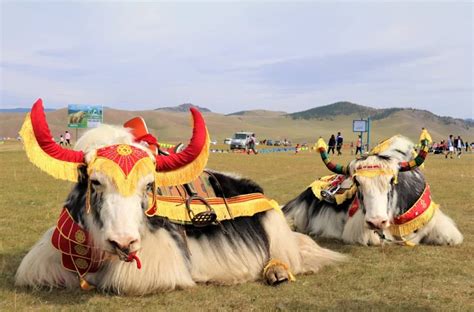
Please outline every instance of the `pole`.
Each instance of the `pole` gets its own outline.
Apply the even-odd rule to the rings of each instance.
[[[367,120],[367,148],[368,152],[370,149],[370,134],[371,130],[370,117],[368,117]]]

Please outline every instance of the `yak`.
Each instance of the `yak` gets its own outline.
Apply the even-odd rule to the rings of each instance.
[[[136,139],[128,128],[104,125],[86,132],[77,142],[74,150],[62,148],[53,141],[45,117],[41,98],[34,105],[21,130],[27,155],[36,166],[57,178],[74,181],[75,185],[66,200],[56,226],[49,229],[24,257],[16,273],[16,285],[21,286],[96,289],[117,294],[140,295],[189,287],[200,283],[233,284],[262,280],[271,285],[295,279],[293,274],[316,272],[323,266],[343,260],[345,256],[319,246],[308,236],[291,231],[279,206],[266,199],[260,186],[251,180],[219,172],[212,172],[211,183],[218,196],[227,198],[231,209],[233,199],[246,210],[257,207],[256,212],[215,220],[206,226],[177,221],[163,215],[166,208],[171,215],[176,215],[184,204],[158,201],[157,188],[185,184],[197,178],[206,165],[209,151],[209,136],[202,116],[195,108],[191,109],[194,125],[193,135],[188,146],[181,151],[167,155],[157,154]]]
[[[296,231],[316,237],[335,238],[351,244],[378,245],[382,242],[392,242],[407,245],[415,245],[419,243],[441,245],[457,245],[463,242],[463,237],[451,218],[444,214],[432,199],[429,185],[419,167],[423,164],[429,149],[425,140],[418,154],[415,152],[414,145],[408,138],[397,135],[380,143],[366,155],[353,160],[346,166],[332,162],[327,153],[324,141],[318,141],[318,149],[326,167],[338,175],[319,179],[282,208],[289,222]]]

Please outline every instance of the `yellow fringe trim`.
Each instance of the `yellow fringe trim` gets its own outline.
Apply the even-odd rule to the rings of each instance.
[[[239,217],[252,216],[258,213],[274,209],[281,212],[280,206],[276,201],[267,199],[263,196],[257,199],[253,194],[247,194],[227,199],[229,211],[226,206],[220,198],[205,198],[209,201],[212,208],[216,213],[218,221],[230,220]],[[181,197],[170,197],[156,196],[156,205],[157,209],[155,215],[156,216],[164,217],[175,223],[191,223],[186,206]],[[201,212],[207,211],[206,206],[200,203],[196,204],[191,203],[190,207],[195,215]],[[151,197],[149,198],[149,205],[153,205]],[[215,204],[211,201],[218,201],[222,203]],[[251,195],[254,199],[248,199]]]
[[[378,177],[382,175],[391,175],[395,176],[395,172],[393,170],[387,169],[357,169],[353,175],[354,176],[362,176],[370,178]]]
[[[288,273],[289,281],[293,282],[297,280],[296,279],[289,269],[289,266],[285,263],[279,260],[275,259],[271,259],[266,265],[263,270],[263,277],[265,278],[266,275],[269,269],[275,266],[280,266],[284,268],[287,272]]]
[[[155,172],[155,165],[151,158],[147,157],[143,158],[136,162],[134,166],[127,176],[125,174],[118,164],[111,160],[103,157],[96,157],[89,163],[88,170],[88,174],[90,175],[94,172],[100,172],[112,179],[119,193],[124,196],[132,196],[137,190],[138,183],[144,176],[156,173]]]
[[[73,182],[77,182],[78,178],[78,171],[77,169],[82,163],[76,163],[59,160],[52,157],[42,150],[37,141],[34,133],[32,124],[31,122],[30,113],[28,113],[19,133],[23,140],[25,149],[27,156],[32,163],[40,169],[57,179],[65,180]]]
[[[414,219],[403,224],[398,225],[396,224],[391,224],[389,228],[392,235],[397,237],[402,238],[425,226],[432,218],[435,211],[440,206],[432,201],[430,205],[426,211]]]
[[[206,139],[205,143],[201,152],[196,159],[192,162],[176,170],[167,172],[156,172],[155,179],[156,185],[161,186],[174,186],[189,183],[194,180],[202,173],[206,166],[209,156],[209,148],[210,142],[209,135],[206,130]]]

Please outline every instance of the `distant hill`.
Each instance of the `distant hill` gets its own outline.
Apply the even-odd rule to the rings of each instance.
[[[206,108],[191,104],[192,103],[185,103],[180,105],[172,107],[165,107],[154,109],[158,111],[163,111],[182,112],[188,112],[191,107],[195,107],[196,108],[201,112],[211,112],[211,110],[207,108]]]
[[[403,114],[403,112],[407,114],[416,115],[420,121],[427,120],[436,120],[446,125],[455,124],[459,124],[465,127],[470,127],[474,126],[473,121],[468,119],[458,119],[446,116],[439,116],[428,111],[410,108],[396,108],[378,109],[365,106],[349,102],[337,102],[328,105],[317,107],[307,110],[290,114],[287,115],[294,119],[332,119],[340,115],[348,116],[361,117],[365,118],[370,117],[373,121],[386,119],[399,113]]]
[[[225,116],[280,116],[285,115],[288,113],[281,111],[259,110],[243,110],[245,111],[240,111],[228,114]]]
[[[332,118],[339,115],[361,115],[365,116],[374,114],[377,110],[373,108],[349,102],[343,101],[327,105],[314,108],[299,112],[288,114],[288,116],[294,119],[310,119],[317,118],[315,119],[326,118]]]
[[[30,108],[9,108],[5,109],[0,109],[0,113],[26,113],[30,111]],[[46,112],[50,112],[56,110],[54,109],[45,109]]]
[[[286,138],[296,143],[314,143],[320,136],[326,139],[340,131],[343,135],[346,142],[355,142],[358,133],[352,133],[352,120],[361,117],[361,112],[371,113],[371,137],[372,143],[397,134],[404,135],[417,142],[422,127],[426,127],[436,142],[447,138],[448,134],[459,135],[466,141],[470,142],[474,141],[474,127],[464,120],[447,117],[441,117],[425,110],[395,108],[389,109],[376,109],[347,102],[339,102],[334,105],[308,110],[319,114],[314,118],[292,118],[292,114],[263,110],[240,112],[229,115],[207,112],[204,117],[212,139],[222,143],[225,138],[230,137],[237,131],[253,131],[260,140],[267,139],[282,140]],[[142,116],[145,120],[151,133],[157,137],[159,141],[168,143],[187,142],[192,134],[189,121],[188,105],[184,113],[174,110],[150,110],[132,111],[104,108],[104,123],[119,125],[136,116]],[[0,115],[0,137],[16,137],[24,119],[26,113],[6,113]],[[56,138],[66,130],[72,131],[67,128],[67,108],[47,112],[47,119],[53,134]],[[87,130],[80,128],[77,132],[79,136]],[[75,129],[72,134],[76,134]]]

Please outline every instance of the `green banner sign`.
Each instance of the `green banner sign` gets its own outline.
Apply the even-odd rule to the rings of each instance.
[[[68,128],[93,128],[99,126],[103,121],[103,105],[89,105],[73,104],[69,104],[68,107]]]

